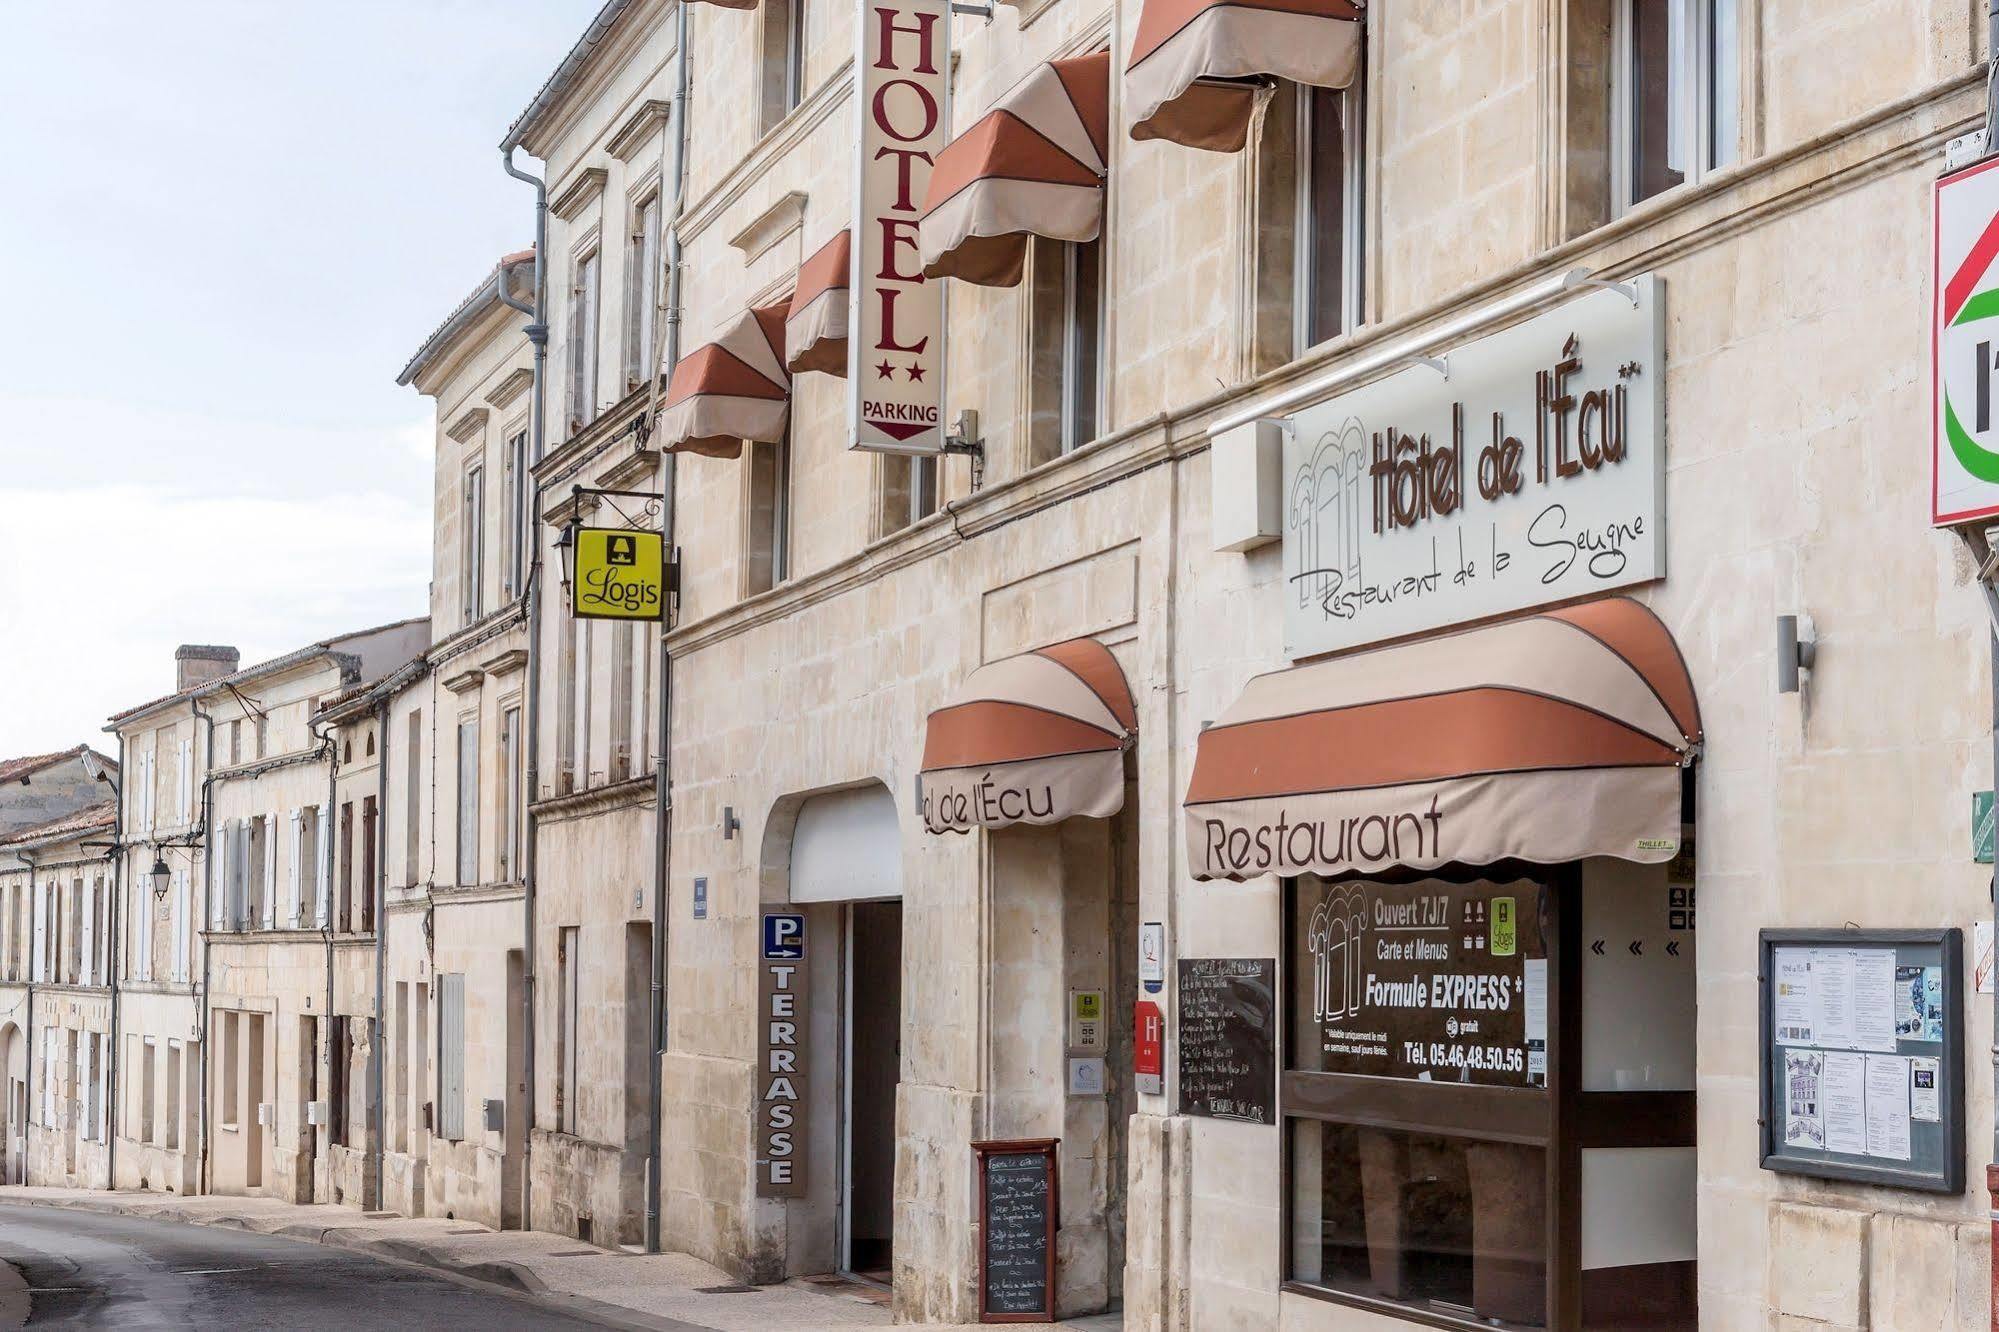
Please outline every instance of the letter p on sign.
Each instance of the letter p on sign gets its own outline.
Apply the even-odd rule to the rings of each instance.
[[[803,958],[805,949],[805,920],[801,913],[766,913],[763,918],[763,957],[767,960],[795,960]]]

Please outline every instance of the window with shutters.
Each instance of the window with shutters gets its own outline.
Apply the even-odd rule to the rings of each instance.
[[[321,897],[321,851],[324,833],[321,825],[320,806],[307,806],[298,811],[296,823],[298,835],[294,850],[296,866],[296,887],[293,925],[303,927],[315,920],[315,908]]]
[[[171,885],[170,930],[170,979],[177,983],[183,983],[189,979],[190,961],[189,957],[190,947],[190,872],[183,868],[174,874]],[[149,916],[151,912],[150,899],[142,899]]]
[[[408,715],[406,731],[406,792],[404,816],[404,883],[413,887],[420,882],[421,872],[420,840],[421,817],[422,712],[419,708]]]
[[[261,816],[246,821],[247,831],[246,869],[250,872],[244,876],[244,899],[241,906],[241,919],[248,928],[261,928],[265,923],[262,910],[266,892],[266,879],[270,845],[269,821]]]
[[[558,934],[558,1007],[555,1106],[558,1130],[573,1135],[578,1131],[576,1114],[579,998],[581,960],[579,952],[579,927],[561,927]]]
[[[498,862],[497,877],[500,882],[513,882],[516,876],[522,795],[521,738],[521,708],[516,705],[507,707],[502,711],[499,753],[503,799],[500,813],[501,829],[497,847]]]
[[[340,812],[338,890],[336,927],[345,930],[352,928],[353,874],[353,853],[354,849],[353,828],[354,805],[349,801],[342,803]]]
[[[72,880],[67,899],[67,922],[63,968],[60,978],[63,982],[74,985],[82,982],[83,942],[86,917],[84,907],[83,879],[77,878]]]
[[[439,973],[438,978],[438,1133],[443,1139],[457,1141],[465,1137],[466,1096],[464,1082],[465,1031],[464,976],[459,973]]]
[[[647,382],[649,376],[658,373],[658,354],[654,346],[658,321],[661,230],[660,195],[655,191],[633,209],[633,221],[627,247],[624,347],[625,363],[625,391],[629,393]]]
[[[484,615],[486,527],[485,500],[485,468],[482,461],[475,461],[466,468],[462,482],[461,531],[461,597],[462,623],[470,624]]]
[[[147,775],[151,789],[148,799],[153,815],[152,821],[163,827],[175,821],[177,810],[176,804],[172,799],[177,778],[175,741],[173,727],[160,727],[155,733],[153,750],[150,756]]]
[[[457,881],[461,886],[480,883],[478,828],[479,801],[478,720],[476,716],[461,718],[458,727],[456,844],[457,852]]]
[[[573,434],[590,424],[597,415],[597,398],[599,254],[593,248],[574,260],[569,313],[566,419],[569,433]]]
[[[360,919],[358,927],[361,933],[372,933],[376,926],[376,910],[380,879],[377,863],[379,815],[375,796],[368,796],[363,798],[361,816],[361,836],[362,844],[360,881],[357,889],[359,897]]]

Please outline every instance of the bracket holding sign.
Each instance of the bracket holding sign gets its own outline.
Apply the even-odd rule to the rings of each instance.
[[[572,486],[572,504],[579,506],[585,495],[606,500],[630,525],[623,527],[585,526],[574,508],[556,544],[562,562],[562,581],[574,618],[622,621],[666,621],[678,591],[678,558],[666,559],[664,533],[638,524],[661,516],[664,497],[654,492],[609,490]],[[615,505],[620,498],[644,502],[636,519]]]

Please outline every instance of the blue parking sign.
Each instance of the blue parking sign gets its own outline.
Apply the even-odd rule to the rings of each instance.
[[[797,913],[766,913],[763,917],[763,957],[767,960],[799,960],[805,956],[805,917]]]

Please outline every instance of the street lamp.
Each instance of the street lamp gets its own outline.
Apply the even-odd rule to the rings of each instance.
[[[577,523],[573,518],[565,524],[561,534],[555,543],[561,562],[561,585],[566,598],[570,594],[573,580]]]
[[[155,863],[150,872],[153,891],[156,897],[163,898],[169,890],[171,873],[161,854],[156,850]]]

